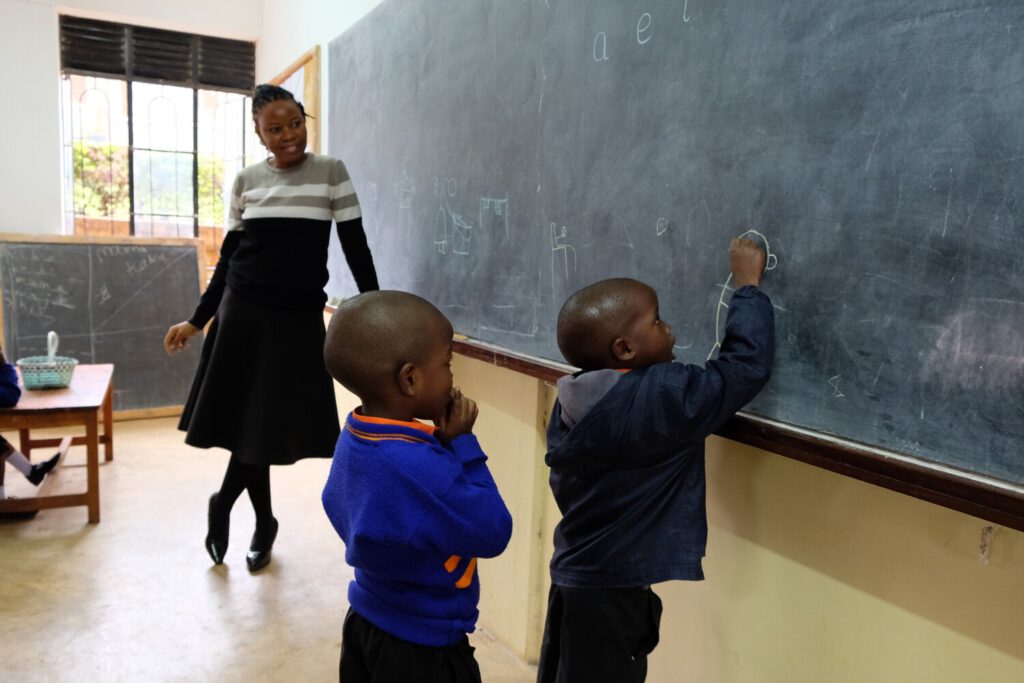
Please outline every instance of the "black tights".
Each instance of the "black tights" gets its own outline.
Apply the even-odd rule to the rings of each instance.
[[[257,527],[263,527],[271,523],[273,518],[271,500],[270,477],[270,465],[251,465],[241,462],[236,455],[232,454],[227,467],[222,485],[217,495],[217,506],[222,514],[227,515],[244,489],[248,490],[249,496],[255,511]]]

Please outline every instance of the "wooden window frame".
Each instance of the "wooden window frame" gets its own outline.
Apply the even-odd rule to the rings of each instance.
[[[307,123],[307,146],[314,153],[318,155],[321,151],[320,95],[320,48],[318,44],[304,53],[276,76],[268,81],[272,85],[281,85],[297,72],[303,68],[303,93],[293,93],[302,103],[304,109],[308,116]]]

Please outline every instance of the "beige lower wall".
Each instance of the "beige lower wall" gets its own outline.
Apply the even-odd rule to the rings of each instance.
[[[662,584],[656,587],[665,604],[660,644],[650,661],[649,683],[844,683],[926,681],[930,683],[1019,683],[1024,680],[1024,533],[998,527],[985,563],[979,558],[984,521],[763,451],[713,437],[707,445],[709,536],[704,582]],[[481,406],[476,430],[515,522],[512,542],[502,557],[481,562],[480,624],[530,661],[537,659],[549,580],[547,569],[558,511],[547,488],[543,454],[544,422],[555,392],[543,383],[473,359],[455,358],[456,383]],[[341,394],[341,409],[351,408],[355,398]]]
[[[664,602],[661,643],[650,660],[650,683],[854,683],[896,681],[1019,683],[1024,680],[1024,533],[998,528],[985,565],[979,558],[982,531],[987,522],[754,448],[712,436],[707,446],[709,537],[704,582],[671,582],[655,587]],[[460,358],[455,365],[456,381],[480,403],[479,432],[498,483],[516,518],[515,536],[506,555],[484,566],[480,623],[530,660],[536,660],[543,618],[523,624],[521,602],[545,604],[553,529],[560,515],[547,488],[540,446],[536,463],[522,461],[527,448],[515,440],[543,436],[544,420],[556,393],[541,382],[474,360]],[[532,423],[515,424],[515,413],[530,421],[532,410],[509,411],[510,392],[523,391],[531,404],[540,389],[542,410]],[[520,569],[537,563],[517,555],[537,547],[522,536],[537,534],[543,569],[540,577]],[[540,493],[526,483],[521,472],[529,472],[543,483]],[[499,581],[502,600],[492,597]],[[509,464],[521,469],[512,479]]]
[[[707,448],[710,536],[705,564],[706,582],[691,584],[676,582],[657,587],[665,603],[662,642],[651,661],[651,681],[819,681],[860,683],[865,681],[1024,682],[1024,534],[1003,528],[995,533],[986,565],[979,557],[982,531],[987,522],[767,452],[712,437]]]

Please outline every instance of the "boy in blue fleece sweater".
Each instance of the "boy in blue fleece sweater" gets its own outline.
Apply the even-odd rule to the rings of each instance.
[[[0,501],[6,497],[4,485],[5,475],[5,462],[8,462],[20,472],[35,486],[39,486],[47,474],[56,466],[60,457],[59,453],[44,461],[33,464],[4,437],[0,435]],[[12,407],[16,405],[21,395],[17,372],[13,365],[8,362],[1,348],[0,351],[0,408]],[[35,515],[34,511],[28,515],[21,513],[12,513],[13,517],[23,517]]]
[[[758,289],[766,255],[752,240],[737,238],[729,246],[734,286],[719,356],[702,367],[672,363],[675,338],[660,317],[657,294],[648,286],[632,279],[602,280],[570,296],[560,312],[557,329],[559,347],[566,359],[582,371],[558,380],[558,395],[547,433],[551,488],[563,516],[555,531],[548,610],[538,674],[539,683],[632,683],[646,680],[647,656],[658,643],[661,603],[649,586],[667,580],[700,580],[707,533],[705,502],[704,440],[760,391],[768,380],[774,352],[774,323],[771,301]]]
[[[480,672],[466,635],[475,629],[479,591],[477,557],[495,557],[504,550],[511,536],[512,520],[485,463],[487,459],[471,430],[477,415],[476,404],[452,387],[452,325],[433,305],[418,296],[398,291],[373,291],[345,301],[334,314],[326,334],[325,361],[331,375],[361,399],[361,405],[350,414],[340,435],[322,500],[327,515],[346,546],[346,562],[356,570],[348,592],[350,608],[345,620],[339,674],[344,683],[443,681],[480,683]]]

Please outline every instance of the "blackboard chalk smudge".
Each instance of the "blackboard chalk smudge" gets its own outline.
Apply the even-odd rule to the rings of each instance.
[[[1007,391],[1024,384],[1024,337],[1019,333],[1024,327],[1024,302],[993,299],[975,299],[968,302],[970,309],[957,311],[947,318],[933,347],[923,358],[923,371],[925,379],[938,382],[945,390],[962,389],[983,389],[987,391]]]

